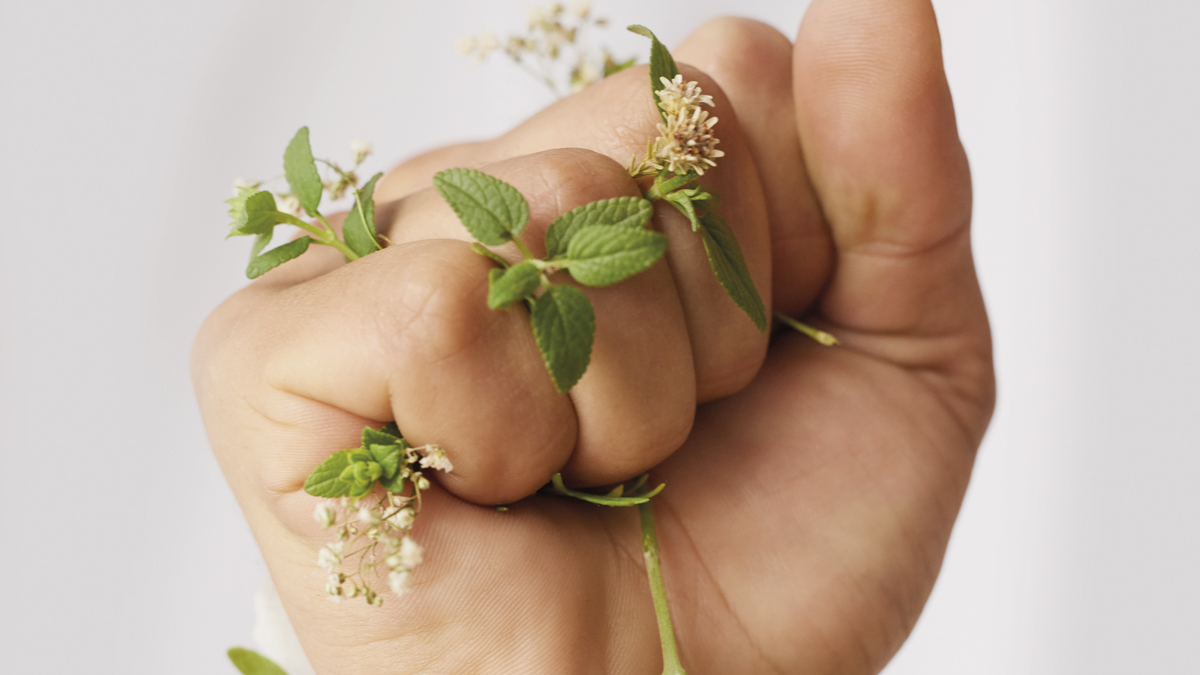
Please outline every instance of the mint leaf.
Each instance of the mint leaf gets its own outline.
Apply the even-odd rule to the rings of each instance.
[[[379,430],[369,427],[364,427],[362,434],[362,448],[368,448],[372,445],[391,445],[396,444],[402,440],[397,434],[393,434],[389,428],[390,423]]]
[[[434,185],[475,239],[486,245],[494,246],[503,244],[522,232],[529,218],[529,208],[527,202],[515,188],[485,173],[471,169],[456,168],[438,172],[433,178]]]
[[[313,240],[309,237],[305,236],[278,247],[260,255],[254,255],[251,259],[246,271],[247,278],[253,279],[282,264],[299,256],[305,252]],[[261,238],[254,245],[260,252],[262,247],[266,245]],[[261,241],[263,246],[258,246]]]
[[[664,77],[668,80],[673,80],[679,73],[677,66],[669,51],[648,28],[640,25],[632,25],[628,27],[629,31],[649,38],[652,42],[650,57],[650,77],[652,89],[652,97],[657,107],[658,99],[655,93],[664,87],[660,78]],[[667,116],[660,110],[660,114],[665,122]]]
[[[531,295],[539,286],[541,282],[541,272],[534,263],[527,261],[518,264],[506,270],[492,268],[489,273],[489,286],[487,302],[490,309],[501,309],[506,308],[514,302],[522,300]]]
[[[767,330],[767,318],[764,306],[751,277],[736,237],[723,218],[711,211],[700,218],[702,240],[712,268],[717,279],[729,296],[750,318],[761,333]]]
[[[693,231],[699,231],[701,225],[694,206],[693,201],[687,194],[688,190],[679,190],[665,195],[664,199],[672,205],[678,210],[690,221]]]
[[[378,239],[374,219],[374,209],[373,192],[376,182],[382,177],[383,173],[376,173],[359,191],[359,196],[343,223],[343,238],[348,247],[361,257],[381,249]]]
[[[601,200],[578,207],[557,218],[547,229],[545,238],[548,258],[564,254],[571,239],[580,228],[591,225],[601,225],[642,228],[648,223],[653,213],[653,204],[647,200],[639,197],[620,197],[620,198]]]
[[[233,218],[232,228],[228,236],[259,235],[271,232],[276,224],[287,222],[287,215],[278,211],[274,197],[269,191],[260,191],[245,198],[236,212],[231,211]]]
[[[402,471],[398,471],[391,477],[383,476],[378,483],[387,491],[394,494],[399,494],[404,492],[406,480]]]
[[[308,127],[302,127],[297,132],[285,150],[284,159],[285,176],[293,194],[296,196],[306,213],[315,217],[322,197],[323,186],[310,148]]]
[[[636,228],[618,228],[594,225],[580,228],[571,241],[567,251],[568,269],[573,277],[582,284],[599,287],[614,284],[643,271],[661,258],[667,247],[668,239],[659,233]]]
[[[232,662],[243,675],[288,675],[282,668],[266,657],[251,650],[238,647],[233,647],[226,652]]]
[[[572,286],[556,285],[550,286],[536,302],[532,314],[532,322],[536,342],[558,391],[562,393],[569,391],[584,373],[589,363],[595,328],[594,312],[590,302],[582,291]]]
[[[393,421],[391,422],[387,422],[380,430],[380,431],[402,439],[403,437],[396,423]]]
[[[333,454],[318,466],[307,478],[304,485],[305,491],[311,495],[321,497],[339,497],[349,495],[353,486],[352,482],[342,479],[342,474],[354,464],[351,458],[352,450],[343,450]]]
[[[385,445],[381,445],[373,444],[367,447],[376,461],[381,468],[381,478],[390,478],[395,476],[401,463],[402,448],[399,444]]]

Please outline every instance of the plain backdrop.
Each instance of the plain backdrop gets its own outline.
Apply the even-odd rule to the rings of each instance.
[[[360,136],[376,144],[371,171],[438,144],[497,134],[551,100],[536,82],[500,59],[479,67],[453,51],[457,36],[487,28],[503,33],[521,28],[527,2],[105,1],[49,3],[1,0],[0,28],[0,672],[9,673],[233,674],[223,650],[250,641],[253,594],[264,574],[260,556],[205,441],[186,368],[190,340],[209,310],[241,285],[249,241],[225,239],[224,200],[234,177],[276,175],[282,148],[299,125],[311,125],[316,147],[338,151]],[[1200,621],[1200,463],[1198,266],[1200,173],[1200,4],[1178,0],[938,0],[946,63],[975,183],[975,253],[995,332],[1000,399],[942,573],[925,613],[886,675],[1195,672]],[[712,15],[734,13],[760,18],[793,35],[806,4],[764,0],[661,2],[607,0],[596,5],[617,24],[645,23],[671,45]],[[645,42],[614,29],[605,38],[620,52],[643,54]]]

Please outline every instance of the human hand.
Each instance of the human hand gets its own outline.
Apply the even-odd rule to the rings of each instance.
[[[552,108],[497,141],[441,150],[402,166],[377,193],[405,197],[394,206],[393,247],[344,268],[336,255],[293,262],[253,285],[215,313],[196,344],[196,380],[213,445],[250,521],[296,628],[319,672],[657,672],[658,645],[633,512],[536,497],[500,514],[434,490],[416,534],[429,551],[415,593],[377,609],[324,601],[315,551],[326,539],[310,519],[311,499],[299,492],[305,474],[333,449],[353,444],[365,421],[396,417],[407,436],[447,446],[457,467],[444,487],[476,502],[506,501],[529,493],[560,465],[584,484],[618,480],[660,463],[687,433],[696,404],[738,390],[756,374],[766,344],[715,283],[686,225],[664,212],[656,223],[671,239],[668,264],[615,288],[589,292],[597,309],[597,349],[591,369],[569,400],[554,393],[519,314],[485,310],[482,261],[442,237],[467,238],[433,194],[417,191],[433,172],[452,165],[480,165],[523,190],[534,210],[531,232],[577,203],[634,192],[612,163],[579,150],[531,154],[554,147],[584,146],[623,161],[654,133],[642,69],[613,78]],[[848,346],[829,351],[790,335],[778,337],[759,376],[739,394],[700,408],[688,442],[654,473],[670,487],[655,500],[668,587],[683,659],[691,672],[875,672],[893,653],[915,620],[934,578],[991,407],[990,345],[968,246],[969,184],[941,69],[932,13],[924,3],[818,2],[810,9],[795,52],[795,94],[790,79],[793,50],[785,38],[760,25],[737,21],[712,22],[675,52],[722,84],[691,74],[717,97],[724,161],[710,176],[767,302],[766,272],[774,261],[775,307],[793,315],[812,309]]]

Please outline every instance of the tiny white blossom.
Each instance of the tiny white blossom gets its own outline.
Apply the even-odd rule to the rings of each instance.
[[[444,449],[436,445],[427,445],[422,448],[425,454],[420,460],[420,466],[423,468],[431,468],[444,471],[448,473],[453,471],[453,465],[448,458]]]
[[[343,559],[343,542],[334,542],[321,548],[318,554],[318,565],[331,574],[334,574],[341,564]]]
[[[457,51],[464,56],[472,54],[476,50],[477,42],[473,36],[466,36],[458,39],[455,44]]]
[[[703,104],[711,107],[714,106],[712,97],[703,93],[697,82],[693,81],[684,82],[681,75],[676,75],[671,81],[664,77],[659,78],[664,87],[655,92],[659,99],[659,105],[668,117],[678,114],[681,110]]]
[[[430,482],[423,476],[419,476],[416,480],[416,485],[417,489],[422,490],[428,490],[431,486]]]
[[[357,516],[359,521],[367,525],[374,525],[380,523],[379,515],[372,509],[364,505],[360,507]]]
[[[343,590],[341,586],[341,580],[340,575],[330,575],[327,581],[326,591],[330,599],[335,602],[340,602],[343,598]]]
[[[351,150],[354,154],[356,164],[362,162],[365,158],[373,153],[373,147],[370,142],[360,139],[356,139],[351,144]]]
[[[401,530],[407,530],[411,528],[415,519],[415,512],[410,508],[405,507],[399,510],[394,514],[389,517],[387,522],[394,527]]]
[[[314,509],[314,519],[321,524],[323,528],[329,528],[336,520],[336,510],[327,502],[319,502]]]
[[[299,215],[301,212],[301,206],[298,198],[290,194],[277,195],[277,208],[279,211],[293,215]]]
[[[411,590],[412,586],[410,572],[403,570],[394,570],[388,574],[388,580],[390,588],[395,595],[401,596]]]
[[[477,43],[478,48],[481,54],[486,54],[499,48],[500,44],[495,35],[489,31],[484,30],[479,36]]]
[[[398,554],[402,565],[409,569],[415,568],[423,561],[423,551],[422,547],[409,537],[405,536],[402,540],[400,550]]]

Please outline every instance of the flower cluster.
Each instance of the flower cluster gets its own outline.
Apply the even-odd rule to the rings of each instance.
[[[401,493],[373,491],[358,497],[343,497],[317,503],[313,516],[324,529],[335,529],[335,539],[318,551],[317,564],[327,574],[326,595],[335,602],[361,596],[369,605],[380,606],[383,600],[370,584],[379,568],[385,568],[388,586],[393,594],[401,596],[411,590],[413,570],[423,561],[423,549],[410,535],[421,508],[421,492],[431,486],[422,468],[452,472],[453,466],[443,449],[433,444],[415,448],[405,448],[403,465],[398,469],[397,482],[403,487]],[[357,568],[348,573],[347,562],[357,558]]]
[[[724,152],[715,147],[719,142],[712,130],[719,118],[709,116],[701,105],[714,106],[712,97],[703,93],[697,82],[683,80],[682,75],[675,75],[674,79],[660,78],[663,87],[657,90],[658,106],[663,113],[664,121],[658,124],[659,137],[651,142],[642,160],[632,159],[628,171],[634,177],[657,174],[664,169],[678,175],[694,172],[702,176],[708,168],[716,166],[715,159],[724,156]]]
[[[553,93],[560,96],[564,91],[577,92],[607,76],[633,64],[633,59],[618,63],[607,49],[593,51],[588,45],[586,34],[590,28],[608,26],[607,19],[593,16],[590,1],[574,3],[569,10],[560,3],[530,10],[526,33],[512,35],[502,41],[489,31],[482,32],[478,35],[461,38],[456,45],[460,53],[483,63],[491,53],[502,52],[512,60],[550,88]],[[555,67],[559,61],[565,63],[566,67]]]

